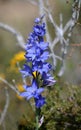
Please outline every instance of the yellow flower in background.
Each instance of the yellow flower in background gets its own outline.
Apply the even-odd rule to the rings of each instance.
[[[5,74],[1,73],[0,72],[0,77],[4,79],[5,79]],[[2,82],[1,79],[0,82]]]
[[[24,90],[23,85],[19,84],[18,83],[17,88],[19,92],[23,92]],[[18,94],[16,95],[19,100],[25,99],[24,98],[20,96]]]
[[[17,62],[21,62],[21,61],[25,60],[24,53],[25,55],[24,51],[20,51],[19,53],[15,54],[13,58],[11,59],[10,64],[10,70],[13,71],[18,72],[18,69],[16,65],[17,65]]]
[[[15,65],[16,63],[21,61],[25,59],[24,54],[26,54],[22,51],[16,54],[15,55],[11,61],[10,63],[11,65]]]

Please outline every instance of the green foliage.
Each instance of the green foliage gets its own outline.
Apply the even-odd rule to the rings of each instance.
[[[25,117],[23,118],[19,121],[17,125],[18,125],[18,130],[35,130],[34,120],[30,121],[32,120],[28,121],[30,120],[27,120]]]
[[[81,103],[81,88],[78,86],[71,85],[65,84],[64,83],[62,87],[60,87],[56,85],[54,89],[53,87],[53,90],[49,92],[47,99],[47,105],[43,108],[42,113],[45,117],[45,119],[44,124],[43,124],[46,130],[73,130],[71,129],[76,130],[80,130],[81,128],[81,107],[80,109]]]

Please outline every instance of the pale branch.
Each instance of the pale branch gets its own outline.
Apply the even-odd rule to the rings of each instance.
[[[18,43],[21,48],[25,49],[25,44],[23,36],[16,30],[12,27],[8,25],[1,22],[0,23],[0,28],[9,32],[13,34],[16,38]]]
[[[51,46],[53,49],[58,42],[59,42],[59,38],[57,36],[52,42]]]
[[[2,124],[3,130],[6,130],[5,121],[3,121]]]
[[[73,10],[71,21],[70,19],[71,22],[67,36],[67,42],[71,36],[72,31],[77,22],[79,17],[80,9],[81,3],[80,5],[80,0],[75,0],[75,1],[72,6],[72,12]]]
[[[34,0],[27,0],[28,2],[34,5],[38,5],[38,2]]]
[[[72,6],[72,11],[73,11],[72,13],[72,17],[69,21],[67,25],[69,25],[69,31],[68,31],[67,35],[67,39],[65,40],[64,38],[64,50],[62,56],[63,59],[60,71],[59,70],[58,76],[62,76],[64,72],[65,68],[65,64],[64,66],[65,62],[65,57],[67,53],[67,47],[69,43],[70,38],[72,33],[72,31],[78,20],[80,11],[80,3],[81,5],[80,0],[75,0]],[[66,31],[65,28],[63,33]],[[69,23],[70,23],[71,24],[69,24]],[[66,27],[66,26],[65,25],[65,27]],[[68,29],[68,28],[67,27],[67,29]],[[63,69],[63,67],[64,67],[64,68]]]
[[[61,67],[59,72],[58,75],[61,76],[63,75],[65,67],[64,68],[65,64],[64,66],[65,62],[65,57],[67,53],[67,47],[69,44],[69,42],[73,28],[76,24],[79,17],[80,7],[80,0],[75,0],[72,6],[72,11],[73,11],[72,13],[72,17],[67,23],[63,29],[63,19],[61,14],[60,17],[60,26],[57,25],[53,17],[52,16],[52,15],[49,10],[49,9],[44,8],[47,13],[48,13],[48,18],[49,16],[50,21],[52,24],[55,30],[56,37],[55,37],[53,41],[49,47],[53,49],[49,49],[52,50],[53,50],[52,52],[51,50],[52,54],[54,50],[56,44],[59,42],[61,45],[62,57],[61,55],[62,60]],[[64,37],[66,31],[67,33],[67,38],[65,39]]]
[[[60,18],[60,27],[56,24],[50,12],[48,10],[48,15],[50,20],[53,25],[53,26],[55,29],[56,38],[55,38],[50,46],[51,54],[52,52],[52,57],[54,57],[53,59],[54,67],[55,69],[56,65],[56,58],[54,52],[54,48],[57,43],[60,42],[61,46],[62,44],[62,49],[64,45],[64,41],[63,30],[63,25],[62,20],[63,22],[62,15],[61,13]],[[54,61],[55,59],[55,63]],[[63,60],[61,61],[63,62]],[[53,55],[54,53],[54,56]],[[64,63],[62,63],[62,64],[63,64]],[[63,69],[62,68],[62,70],[63,70]]]
[[[44,1],[42,0],[38,0],[39,4],[39,14],[40,16],[44,15],[44,8],[43,10],[44,5]]]
[[[0,120],[0,126],[2,124],[5,118],[9,104],[9,94],[7,88],[5,87],[6,100],[5,107],[4,105],[4,109],[1,113]]]
[[[56,28],[56,24],[52,16],[50,11],[48,11],[50,10],[44,7],[44,9],[47,13],[51,23],[52,23],[55,28]]]
[[[36,5],[37,7],[38,3],[36,0],[21,0],[23,1],[29,2],[30,4],[35,5]],[[19,0],[19,1],[20,1],[20,0]]]
[[[19,95],[20,93],[16,87],[15,87],[6,80],[0,77],[0,80],[8,86]]]
[[[62,63],[60,71],[59,70],[58,75],[60,78],[63,74],[65,70],[65,63],[63,59],[62,58]]]

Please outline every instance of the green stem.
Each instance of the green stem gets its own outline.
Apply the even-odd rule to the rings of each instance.
[[[39,124],[39,120],[37,115],[36,117],[36,130],[39,130],[39,125],[38,127]]]
[[[39,130],[39,123],[40,111],[41,111],[40,108],[36,108],[36,129],[34,130]]]

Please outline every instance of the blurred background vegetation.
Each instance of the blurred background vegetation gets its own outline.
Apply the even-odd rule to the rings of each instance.
[[[57,82],[51,92],[49,92],[49,96],[47,98],[47,104],[42,110],[42,112],[45,116],[45,121],[41,129],[44,130],[81,130],[81,123],[80,125],[81,119],[81,88],[81,12],[80,14],[80,18],[77,25],[76,26],[73,31],[68,50],[68,54],[66,58],[66,69],[64,75],[60,78],[59,78],[55,75]],[[34,19],[39,16],[39,10],[37,6],[32,4],[26,0],[0,0],[0,22],[2,22],[11,26],[20,32],[26,41],[29,33],[31,32],[33,24]],[[14,78],[16,83],[19,87],[19,90],[22,91],[22,80],[21,75],[18,71],[17,64],[15,63],[19,62],[21,66],[24,61],[24,52],[19,46],[17,42],[15,37],[10,33],[6,31],[5,31],[0,28],[0,76],[6,79],[11,83]],[[9,89],[10,101],[10,102],[7,114],[5,121],[6,130],[18,130],[18,126],[19,126],[19,130],[23,130],[23,126],[26,130],[33,130],[34,128],[35,127],[31,124],[34,123],[34,112],[33,112],[31,107],[28,102],[27,102],[23,99],[19,97],[13,91]],[[66,2],[66,0],[50,0],[50,4],[52,11],[53,16],[57,23],[58,25],[59,23],[59,14],[61,13],[63,14],[64,26],[69,19],[70,19],[72,11],[71,9],[71,5],[73,1],[69,1],[69,3]],[[5,102],[4,89],[4,83],[0,82],[0,112],[3,110]],[[54,37],[55,34],[51,33],[54,32],[54,31],[51,24],[49,23],[48,23],[51,36]],[[2,126],[0,126],[0,130],[4,130]],[[24,115],[26,115],[26,119],[25,120]],[[72,46],[75,44],[76,46]]]

